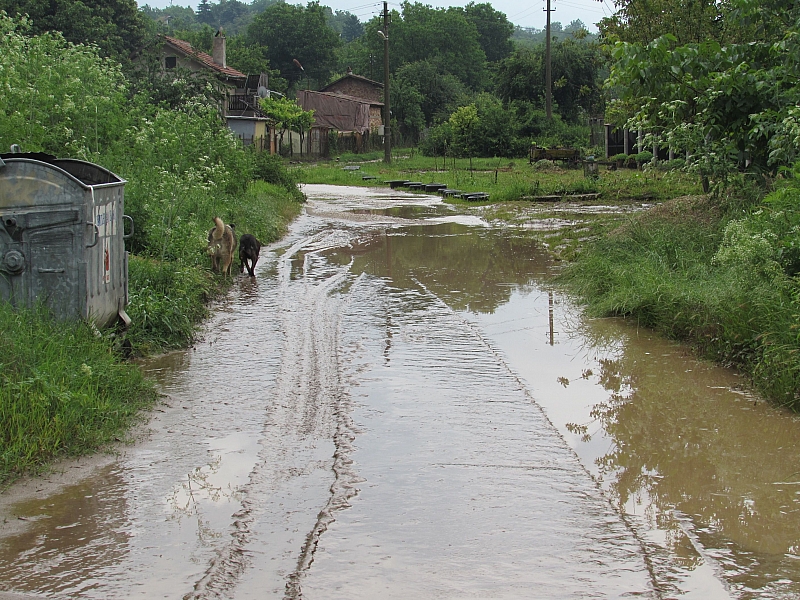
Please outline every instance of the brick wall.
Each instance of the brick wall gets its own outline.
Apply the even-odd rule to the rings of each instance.
[[[382,101],[382,89],[366,82],[356,79],[350,78],[346,78],[325,88],[326,92],[338,93],[379,102]]]

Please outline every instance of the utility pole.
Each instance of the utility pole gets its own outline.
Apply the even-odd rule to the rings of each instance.
[[[385,154],[384,158],[384,162],[388,164],[391,163],[391,145],[390,122],[391,115],[390,108],[389,69],[389,36],[388,27],[389,23],[388,2],[385,0],[383,3],[383,29],[382,36],[384,40],[384,150]]]
[[[551,60],[551,13],[553,9],[551,9],[551,0],[546,0],[546,55],[545,59],[546,99],[546,116],[548,120],[552,120],[552,83]]]

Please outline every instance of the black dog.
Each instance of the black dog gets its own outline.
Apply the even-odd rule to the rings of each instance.
[[[254,270],[259,257],[260,249],[262,244],[251,234],[244,234],[239,241],[239,256],[241,264],[239,272],[243,272],[246,267],[250,276],[255,277]]]

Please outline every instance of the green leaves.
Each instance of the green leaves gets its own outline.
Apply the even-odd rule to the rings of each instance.
[[[761,6],[759,11],[755,0],[740,0],[726,16],[725,28],[735,28],[737,19],[746,19],[740,26],[782,32],[780,41],[750,40],[745,43],[721,43],[715,39],[679,45],[676,36],[664,35],[646,44],[617,42],[613,50],[614,64],[607,84],[617,95],[617,106],[625,108],[629,127],[642,127],[651,134],[651,141],[691,153],[698,171],[723,177],[728,172],[750,165],[757,169],[768,169],[787,164],[797,157],[795,108],[800,101],[796,72],[800,46],[800,8]],[[752,21],[757,15],[761,22]]]
[[[247,30],[247,40],[249,44],[265,47],[270,64],[280,72],[280,76],[290,82],[298,82],[307,77],[315,78],[320,83],[327,80],[334,67],[335,61],[335,51],[340,44],[339,36],[327,23],[324,9],[316,2],[309,2],[307,7],[279,2],[269,6],[252,20]],[[294,63],[295,58],[305,69],[301,71]]]
[[[30,24],[24,19],[16,21],[0,13],[0,80],[0,148],[7,150],[12,143],[18,143],[25,150],[63,154],[65,147],[72,154],[87,157],[102,150],[106,140],[120,133],[125,124],[119,117],[124,114],[126,82],[117,63],[98,57],[97,48],[70,44],[59,33],[48,33],[34,37],[24,35]]]

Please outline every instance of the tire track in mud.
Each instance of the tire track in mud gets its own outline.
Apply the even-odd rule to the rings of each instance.
[[[280,366],[274,389],[268,398],[259,459],[242,490],[242,508],[234,514],[233,530],[230,541],[219,549],[215,558],[184,600],[201,600],[232,597],[236,584],[251,562],[250,544],[255,523],[264,512],[267,500],[280,485],[299,473],[298,468],[281,470],[280,466],[303,460],[302,448],[326,439],[333,442],[334,451],[329,463],[333,478],[326,503],[320,510],[312,527],[306,536],[293,570],[286,578],[285,599],[292,600],[302,598],[301,579],[312,563],[319,538],[334,519],[334,512],[348,506],[351,498],[358,493],[358,478],[352,470],[350,457],[355,436],[349,395],[341,381],[338,347],[341,316],[350,295],[338,300],[331,294],[349,280],[351,264],[316,269],[314,263],[321,260],[319,253],[350,243],[348,233],[328,230],[293,243],[278,260],[278,303],[283,338]],[[282,441],[276,447],[266,441],[276,438]],[[296,262],[301,259],[302,271],[296,274]]]

